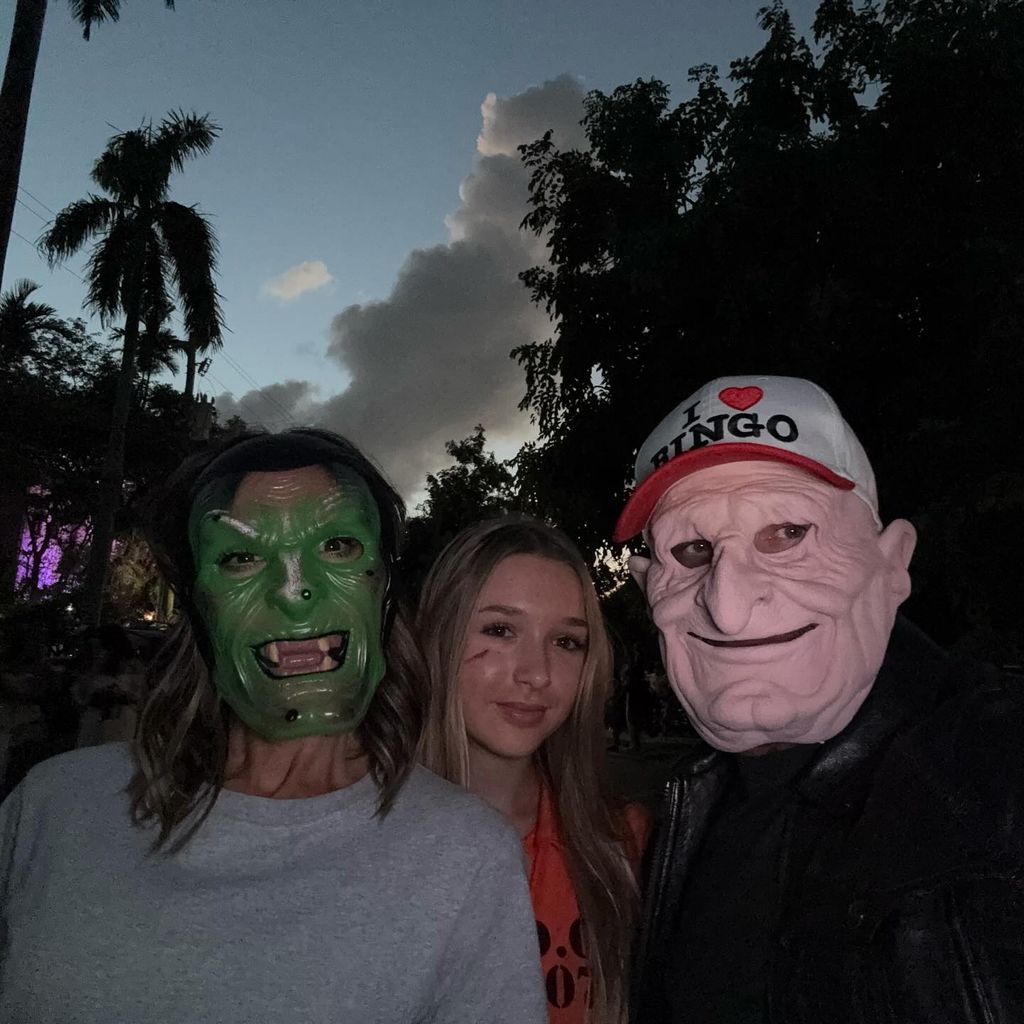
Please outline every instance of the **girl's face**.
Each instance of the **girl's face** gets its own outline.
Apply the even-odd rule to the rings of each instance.
[[[588,634],[581,582],[567,565],[536,555],[512,555],[500,562],[485,582],[467,628],[458,684],[470,749],[511,760],[529,758],[569,716],[578,691],[587,650]]]

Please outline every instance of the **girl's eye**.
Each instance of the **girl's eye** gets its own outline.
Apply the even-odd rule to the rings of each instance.
[[[362,556],[364,548],[361,542],[355,538],[348,536],[331,537],[320,546],[325,561],[336,563],[348,563],[356,561]]]
[[[217,566],[224,575],[235,577],[247,577],[256,574],[265,564],[263,558],[251,552],[241,551],[225,553],[217,559]]]
[[[568,651],[575,652],[581,652],[587,650],[587,638],[569,635],[565,635],[556,639],[556,645]]]
[[[484,626],[481,632],[485,635],[500,638],[506,638],[512,635],[511,627],[502,623],[495,623]]]

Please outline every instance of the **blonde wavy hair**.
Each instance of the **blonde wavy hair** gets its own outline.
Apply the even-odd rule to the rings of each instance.
[[[470,784],[469,746],[457,682],[469,623],[484,584],[498,564],[512,555],[535,555],[569,567],[580,581],[588,630],[587,652],[574,705],[566,721],[546,740],[535,757],[555,800],[580,913],[591,978],[591,1021],[612,1024],[625,1019],[631,943],[640,911],[637,885],[630,861],[639,857],[620,805],[613,797],[605,773],[604,709],[612,686],[613,657],[599,602],[587,567],[574,544],[562,531],[530,517],[512,515],[481,522],[463,531],[443,550],[423,584],[416,626],[431,688],[422,757],[427,767],[464,788]]]

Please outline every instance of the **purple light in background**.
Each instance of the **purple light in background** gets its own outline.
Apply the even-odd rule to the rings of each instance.
[[[65,582],[59,567],[65,550],[81,547],[88,535],[88,528],[84,525],[67,525],[58,528],[55,536],[50,539],[40,558],[38,576],[35,583],[35,591],[45,591]],[[27,525],[23,531],[16,577],[16,582],[19,587],[30,577],[32,566],[33,538]],[[52,522],[51,518],[47,517],[46,526]]]

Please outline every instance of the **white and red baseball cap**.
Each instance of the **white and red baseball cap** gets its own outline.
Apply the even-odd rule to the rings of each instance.
[[[803,469],[841,489],[854,491],[868,506],[880,526],[875,479],[864,449],[828,394],[813,382],[800,378],[773,376],[720,377],[705,385],[677,406],[653,431],[638,452],[635,468],[636,486],[616,524],[613,539],[620,544],[643,530],[662,495],[678,480],[709,466],[738,461],[781,461]]]

